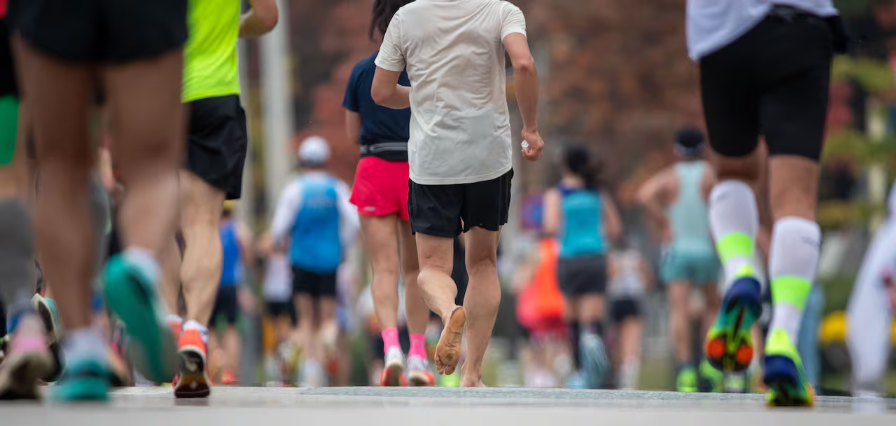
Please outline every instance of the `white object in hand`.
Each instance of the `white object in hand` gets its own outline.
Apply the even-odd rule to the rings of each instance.
[[[521,144],[522,149],[527,150],[529,149],[529,145],[527,141],[523,140]]]

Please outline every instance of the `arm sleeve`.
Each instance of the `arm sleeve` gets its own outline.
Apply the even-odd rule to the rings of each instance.
[[[378,55],[375,61],[375,65],[388,71],[401,72],[406,66],[406,59],[403,51],[401,47],[401,27],[400,12],[394,15],[389,25],[385,35]]]
[[[353,69],[348,82],[344,96],[343,107],[348,110],[355,112],[359,112],[359,109],[357,93],[357,84],[360,72],[359,67],[356,65]]]
[[[281,195],[276,208],[271,228],[271,234],[275,242],[279,244],[287,237],[294,224],[297,215],[301,207],[302,188],[299,182],[294,182],[287,187]]]
[[[358,232],[360,225],[357,210],[350,202],[350,190],[345,183],[341,182],[336,186],[337,196],[337,204],[340,218],[339,222],[340,226],[340,239],[344,247],[349,246],[354,240]]]
[[[513,33],[519,33],[526,36],[526,28],[525,17],[519,8],[512,4],[504,2],[504,16],[501,34],[501,40],[503,41],[506,36]]]

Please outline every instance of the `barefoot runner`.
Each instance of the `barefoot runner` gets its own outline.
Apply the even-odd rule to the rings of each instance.
[[[535,64],[529,50],[522,11],[510,3],[496,0],[468,0],[461,2],[419,1],[401,8],[390,22],[379,53],[371,94],[377,104],[396,109],[411,108],[410,140],[408,145],[410,174],[409,215],[416,238],[420,268],[418,283],[428,306],[441,317],[445,326],[434,359],[439,374],[452,374],[458,365],[464,329],[468,328],[468,356],[461,373],[461,387],[481,386],[482,364],[500,303],[500,288],[496,268],[497,248],[501,226],[508,221],[512,167],[511,131],[505,89],[505,53],[509,53],[515,72],[515,87],[524,125],[522,136],[528,143],[522,154],[532,162],[541,156],[543,142],[538,133],[536,119],[538,82]],[[466,233],[466,264],[470,279],[463,307],[455,305],[456,286],[450,276],[453,264],[453,239],[462,232]],[[413,91],[397,83],[406,67]]]

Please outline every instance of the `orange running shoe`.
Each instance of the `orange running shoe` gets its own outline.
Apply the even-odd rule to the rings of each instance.
[[[430,368],[427,360],[418,356],[409,356],[407,361],[408,371],[408,381],[410,386],[422,386],[426,387],[431,386],[435,386],[435,378]]]
[[[380,378],[380,386],[387,387],[407,386],[407,380],[404,374],[404,368],[403,355],[400,349],[396,347],[391,347],[387,352],[385,358],[385,365]]]
[[[232,371],[228,369],[224,369],[221,374],[220,383],[223,385],[234,385],[238,382],[236,374]]]
[[[207,365],[207,348],[200,330],[190,328],[183,330],[178,341],[178,353],[180,357],[180,363],[177,381],[174,388],[175,398],[198,398],[207,397],[210,393],[211,381],[208,374]]]

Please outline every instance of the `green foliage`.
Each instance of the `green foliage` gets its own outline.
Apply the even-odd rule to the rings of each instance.
[[[893,73],[887,63],[883,61],[865,58],[856,58],[845,56],[838,56],[834,61],[832,71],[832,78],[837,81],[852,80],[856,81],[867,91],[871,93],[877,93],[889,90],[894,87],[894,82]]]
[[[829,136],[826,141],[823,154],[823,161],[848,159],[864,166],[875,165],[879,164],[889,166],[893,164],[896,151],[896,135],[887,135],[882,140],[875,142],[865,133],[852,129],[844,129]]]
[[[820,226],[825,229],[838,229],[850,224],[861,223],[866,223],[874,216],[886,213],[886,205],[872,203],[860,200],[847,201],[829,201],[821,203],[818,207],[817,220]]]

